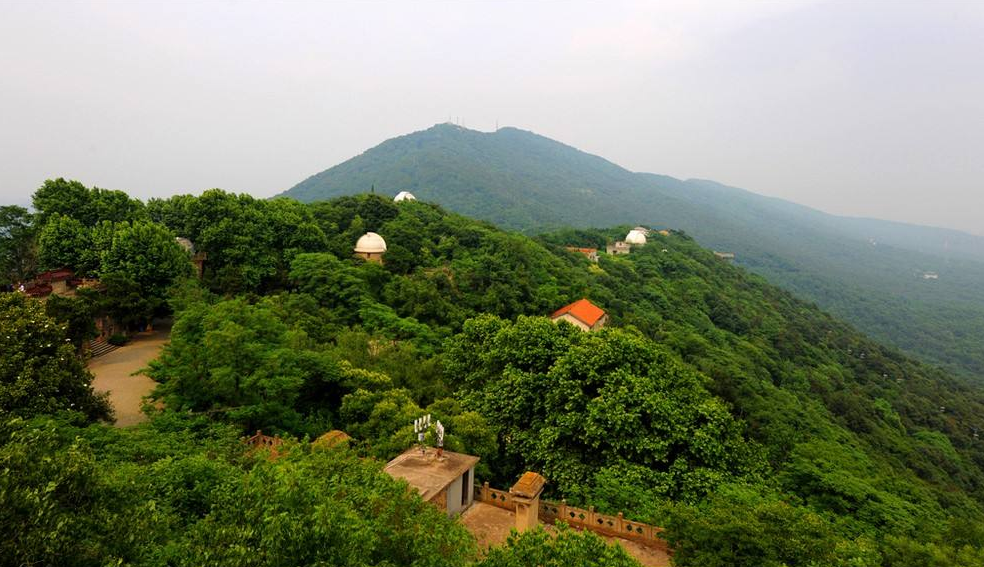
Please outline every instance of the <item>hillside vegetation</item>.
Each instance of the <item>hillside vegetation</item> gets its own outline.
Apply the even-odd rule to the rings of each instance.
[[[366,192],[371,187],[390,195],[408,189],[421,199],[436,202],[454,211],[532,234],[564,227],[603,227],[625,224],[684,230],[707,248],[735,252],[741,265],[854,324],[877,339],[899,347],[923,359],[984,380],[984,239],[956,231],[873,220],[839,217],[708,181],[676,179],[660,175],[633,173],[603,159],[540,136],[509,127],[487,134],[450,125],[440,125],[387,141],[354,158],[311,177],[283,194],[305,202]],[[939,273],[939,280],[924,280],[925,272]]]
[[[91,424],[67,402],[57,408],[11,407],[0,432],[0,525],[17,536],[2,555],[15,563],[246,564],[475,565],[470,537],[379,472],[380,463],[413,444],[412,420],[427,412],[447,425],[446,447],[482,457],[477,479],[508,487],[526,469],[547,475],[549,496],[664,526],[679,566],[978,566],[984,559],[984,391],[868,338],[819,309],[718,258],[681,231],[659,236],[626,256],[603,256],[597,264],[563,246],[603,243],[629,228],[559,231],[534,239],[445,211],[434,204],[363,195],[304,205],[288,200],[263,201],[213,190],[199,197],[183,196],[139,206],[140,222],[192,239],[209,258],[201,282],[174,271],[167,299],[175,317],[171,342],[150,369],[165,409],[152,411],[151,423],[121,433]],[[589,537],[551,540],[535,532],[488,556],[486,565],[632,564]],[[543,316],[582,296],[604,308],[612,318],[607,328],[589,334]],[[259,429],[299,440],[275,463],[237,451],[236,437]],[[389,246],[382,266],[352,257],[352,245],[366,230],[382,234]],[[339,428],[353,436],[353,447],[325,457],[302,441]],[[36,349],[26,340],[19,348],[32,365],[53,364],[62,351]],[[78,400],[92,399],[84,369],[72,367]],[[24,304],[0,304],[8,322]],[[16,384],[16,368],[7,366],[1,384]]]

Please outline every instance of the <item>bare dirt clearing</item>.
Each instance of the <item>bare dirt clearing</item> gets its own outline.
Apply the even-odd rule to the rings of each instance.
[[[143,374],[131,375],[147,366],[150,361],[157,357],[161,349],[169,340],[170,328],[155,331],[135,334],[127,345],[90,361],[88,367],[95,377],[92,384],[96,392],[109,392],[109,399],[116,413],[116,427],[125,427],[145,421],[146,417],[140,410],[142,399],[152,391],[157,383]]]

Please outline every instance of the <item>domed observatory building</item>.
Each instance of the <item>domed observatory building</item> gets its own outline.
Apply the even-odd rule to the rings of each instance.
[[[630,230],[625,239],[625,243],[635,246],[640,246],[645,245],[647,241],[646,234],[642,231],[638,229]]]
[[[410,201],[414,201],[416,200],[415,196],[411,193],[407,191],[401,191],[394,197],[394,202]]]
[[[373,232],[368,232],[359,238],[354,248],[355,255],[371,262],[383,264],[383,256],[387,249],[386,241],[379,235]]]

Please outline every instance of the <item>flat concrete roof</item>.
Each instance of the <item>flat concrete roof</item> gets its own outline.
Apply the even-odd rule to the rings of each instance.
[[[480,459],[475,456],[445,451],[439,460],[435,449],[428,448],[423,456],[419,448],[412,448],[393,459],[385,466],[384,471],[393,477],[404,479],[420,493],[424,500],[429,500],[478,463]]]

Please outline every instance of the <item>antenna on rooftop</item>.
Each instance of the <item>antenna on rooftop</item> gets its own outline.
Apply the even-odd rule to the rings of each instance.
[[[444,436],[445,431],[444,427],[439,420],[436,423],[435,430],[436,434],[437,456],[438,459],[442,459],[443,452]]]
[[[425,441],[426,431],[431,427],[431,415],[429,414],[414,420],[414,431],[417,435],[417,439],[421,450],[422,455],[426,454],[426,448]],[[441,440],[443,443],[443,438]]]

